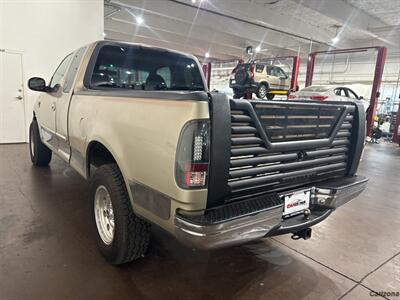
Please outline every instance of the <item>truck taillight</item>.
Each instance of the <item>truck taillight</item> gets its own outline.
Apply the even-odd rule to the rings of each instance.
[[[210,130],[210,125],[209,120],[195,120],[197,121],[192,121],[186,124],[181,133],[177,149],[176,162],[176,180],[178,185],[182,188],[188,189],[193,188],[203,188],[207,186],[209,161],[209,148],[210,142],[209,138]]]
[[[254,71],[255,67],[254,64],[251,64],[249,68],[250,75],[250,79],[254,79]]]

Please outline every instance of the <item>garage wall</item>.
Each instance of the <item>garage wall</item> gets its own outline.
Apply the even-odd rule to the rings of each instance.
[[[33,104],[38,94],[27,89],[27,80],[33,76],[41,76],[48,82],[59,63],[67,54],[81,46],[96,40],[103,39],[104,25],[103,0],[55,0],[51,1],[39,0],[0,0],[0,49],[22,52],[23,56],[24,96],[27,120],[27,125],[31,121]]]

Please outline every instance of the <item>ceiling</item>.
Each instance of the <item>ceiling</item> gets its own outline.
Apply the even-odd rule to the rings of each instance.
[[[203,59],[208,51],[210,60],[231,60],[244,57],[246,46],[259,47],[260,52],[256,54],[258,58],[275,56],[296,55],[306,56],[310,51],[323,50],[331,48],[351,48],[365,46],[387,46],[390,52],[400,52],[400,1],[396,0],[231,0],[106,0],[104,8],[106,39],[122,40],[147,44],[189,52]],[[332,40],[335,36],[339,38],[335,44]]]

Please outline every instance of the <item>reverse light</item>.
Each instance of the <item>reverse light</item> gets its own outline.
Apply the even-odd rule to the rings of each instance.
[[[312,100],[323,101],[327,99],[329,97],[327,96],[317,95],[319,96],[312,96],[310,97]]]
[[[202,188],[206,187],[208,178],[209,156],[209,143],[210,145],[209,136],[210,126],[208,120],[195,120],[197,121],[192,121],[186,124],[182,131],[177,148],[176,163],[176,180],[178,185],[182,188],[188,189],[193,188]]]

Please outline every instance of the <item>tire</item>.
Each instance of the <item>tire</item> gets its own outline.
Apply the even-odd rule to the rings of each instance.
[[[270,93],[266,93],[268,94],[266,96],[268,100],[273,100],[275,95]]]
[[[105,164],[96,169],[90,181],[90,196],[92,204],[94,225],[96,229],[97,243],[99,250],[106,260],[112,264],[116,265],[125,263],[142,257],[147,251],[150,239],[150,224],[134,214],[124,180],[120,171],[116,164]]]
[[[40,138],[39,130],[38,125],[36,120],[33,120],[30,125],[29,134],[29,147],[31,160],[34,166],[48,166],[51,160],[52,156],[52,151],[44,144],[42,142]]]
[[[267,95],[268,90],[268,86],[266,84],[262,83],[263,84],[259,84],[259,85],[256,92],[256,96],[261,99],[265,98]]]

